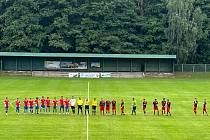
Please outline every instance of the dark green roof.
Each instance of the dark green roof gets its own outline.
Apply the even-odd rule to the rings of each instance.
[[[176,55],[162,55],[144,54],[99,54],[81,53],[36,53],[18,52],[0,52],[0,56],[11,56],[28,57],[71,57],[76,58],[74,57],[85,58],[155,58],[176,59]]]

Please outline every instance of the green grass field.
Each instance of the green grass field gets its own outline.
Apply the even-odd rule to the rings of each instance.
[[[98,109],[97,116],[89,116],[88,130],[89,140],[98,140],[102,139],[109,140],[117,140],[128,139],[132,140],[147,139],[175,139],[203,139],[210,140],[210,118],[202,115],[202,101],[205,98],[210,100],[210,78],[198,76],[194,78],[181,78],[129,79],[76,79],[54,78],[11,77],[0,77],[0,98],[1,102],[0,115],[0,139],[17,139],[21,140],[28,139],[64,139],[85,140],[87,131],[86,120],[87,120],[86,116],[61,115],[43,114],[36,115],[26,114],[16,115],[14,107],[14,101],[16,97],[19,97],[22,101],[24,97],[49,96],[52,98],[55,96],[59,98],[62,94],[65,97],[71,97],[73,94],[76,98],[80,97],[87,98],[87,83],[90,82],[90,98],[96,97],[99,101],[100,97],[107,98],[117,98],[118,116],[100,116]],[[152,101],[157,97],[160,104],[162,97],[170,98],[172,103],[172,116],[153,116],[152,111]],[[131,116],[131,104],[132,97],[136,98],[138,102],[137,112],[137,116]],[[8,96],[11,104],[10,107],[9,114],[6,118],[4,111],[4,106],[3,101],[6,96]],[[121,97],[125,99],[125,116],[120,116],[119,106]],[[143,98],[146,98],[148,103],[147,116],[143,115],[141,106]],[[193,103],[194,97],[197,97],[199,102],[198,107],[198,114],[196,117],[193,113]],[[23,112],[22,107],[20,112]]]

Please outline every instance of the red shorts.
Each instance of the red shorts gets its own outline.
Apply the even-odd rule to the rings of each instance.
[[[163,112],[165,109],[165,107],[162,107]]]
[[[124,107],[125,106],[121,107],[121,111],[123,112],[124,111]]]
[[[154,111],[158,111],[158,107],[154,107]]]
[[[167,108],[167,112],[170,112],[170,108]]]
[[[110,111],[110,106],[106,106],[106,110],[109,111]]]
[[[112,111],[116,111],[116,106],[113,106],[112,109]]]
[[[143,107],[143,111],[146,111],[146,107]]]
[[[207,112],[207,109],[205,108],[203,108],[203,112]]]
[[[100,111],[104,111],[104,106],[100,106]]]
[[[197,110],[197,107],[194,107],[194,112],[198,111]]]

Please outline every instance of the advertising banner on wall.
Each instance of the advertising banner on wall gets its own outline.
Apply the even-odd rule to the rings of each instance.
[[[69,78],[78,78],[79,77],[79,73],[75,72],[76,73],[69,73]]]
[[[87,62],[61,62],[61,69],[87,69]]]
[[[81,73],[79,74],[80,78],[100,78],[100,73]]]
[[[111,77],[111,73],[101,73],[101,77],[103,78],[107,78]]]
[[[60,61],[45,61],[44,65],[46,69],[60,69]]]
[[[84,72],[80,73],[76,72],[71,72],[73,73],[69,73],[69,78],[101,78],[99,77],[103,78],[107,78],[111,77],[111,73],[88,73]]]

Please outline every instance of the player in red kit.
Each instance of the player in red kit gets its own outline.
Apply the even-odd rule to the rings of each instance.
[[[64,113],[64,100],[62,95],[59,101],[60,105],[60,114],[62,109],[63,113]]]
[[[46,112],[50,112],[50,98],[48,96],[46,100],[45,99],[46,105]]]
[[[145,116],[146,112],[147,103],[146,99],[143,99],[143,104],[142,102],[143,106],[143,110]]]
[[[157,99],[155,99],[154,103],[153,101],[154,111],[154,116],[155,114],[156,110],[159,116],[158,103]]]
[[[196,98],[195,97],[193,104],[193,110],[196,116],[197,113],[197,110],[198,102]]]
[[[18,98],[15,100],[16,110],[16,112],[19,116],[20,108],[20,102]]]
[[[110,105],[111,103],[109,99],[107,99],[105,105],[106,103],[106,115],[108,113],[109,115],[110,111]]]
[[[104,112],[105,102],[102,97],[99,103],[100,109],[100,114],[102,115],[103,114],[104,116]]]
[[[165,114],[166,106],[166,101],[164,97],[161,103],[162,103],[162,115]]]
[[[57,104],[58,100],[57,102],[56,97],[54,97],[53,102],[53,113],[57,113]]]
[[[33,108],[34,102],[32,98],[30,98],[29,101],[29,105],[30,113],[34,114],[33,113]]]
[[[203,106],[203,114],[204,116],[205,112],[208,117],[207,108],[207,104],[206,99],[204,99]]]
[[[125,115],[124,110],[124,100],[122,98],[121,103],[121,115]]]
[[[169,113],[170,117],[171,115],[171,101],[170,103],[169,99],[167,99],[167,104],[166,102],[167,108],[167,117]]]
[[[24,113],[27,113],[28,111],[28,99],[26,97],[23,102],[24,108]]]
[[[66,114],[69,114],[69,103],[70,101],[67,97],[64,102],[65,102],[65,106]]]
[[[35,113],[38,114],[40,113],[38,113],[39,109],[39,100],[37,96],[35,100],[34,99],[35,105]]]
[[[5,106],[5,110],[6,116],[8,115],[9,103],[8,97],[6,97],[4,101]]]
[[[41,102],[40,113],[43,109],[45,113],[45,99],[43,95],[42,97]]]
[[[116,115],[116,100],[114,98],[111,103],[112,103],[112,115]]]

